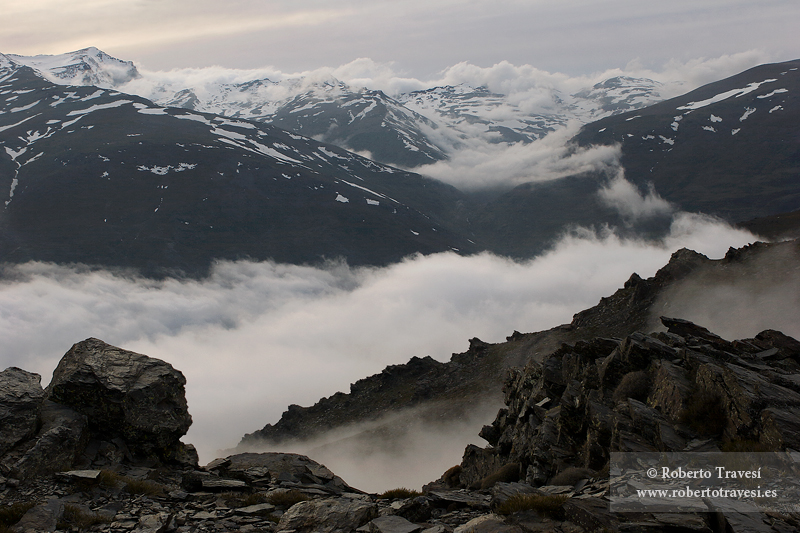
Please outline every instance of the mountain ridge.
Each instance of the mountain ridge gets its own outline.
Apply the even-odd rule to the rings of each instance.
[[[410,254],[452,250],[468,252],[475,246],[449,227],[463,195],[454,188],[430,179],[380,164],[335,147],[268,125],[159,106],[142,98],[93,87],[66,87],[54,85],[25,66],[0,70],[0,89],[7,95],[0,111],[0,141],[5,147],[0,156],[0,189],[7,191],[0,217],[0,244],[4,261],[38,260],[136,267],[148,272],[177,268],[190,273],[203,273],[213,259],[236,258],[270,259],[291,263],[314,262],[344,256],[353,264],[387,264]]]
[[[413,357],[405,364],[389,366],[381,373],[366,377],[352,384],[348,393],[339,392],[308,407],[291,405],[279,420],[244,436],[236,450],[240,451],[278,448],[304,440],[325,442],[323,435],[336,429],[367,427],[360,431],[351,429],[348,446],[355,446],[362,450],[381,449],[382,442],[403,439],[404,427],[412,426],[412,420],[427,420],[434,428],[448,420],[467,419],[470,412],[483,403],[496,404],[500,401],[498,394],[508,369],[525,366],[529,359],[536,361],[566,344],[586,347],[586,342],[597,337],[621,339],[638,331],[652,332],[659,323],[654,313],[663,314],[675,309],[676,288],[695,279],[703,280],[700,291],[721,283],[733,286],[740,280],[753,279],[752,265],[764,260],[779,265],[783,272],[768,278],[768,283],[783,278],[790,279],[800,261],[800,240],[777,243],[757,242],[739,249],[730,249],[723,259],[714,260],[686,248],[674,252],[668,263],[652,277],[643,279],[634,273],[613,295],[601,298],[598,304],[575,314],[571,323],[534,333],[513,332],[504,343],[488,344],[476,338],[470,339],[469,351],[453,355],[449,362],[438,362],[428,357]],[[382,422],[387,413],[394,413],[398,417]]]
[[[56,83],[90,84],[138,94],[164,106],[179,107],[231,117],[269,123],[357,152],[368,152],[371,158],[383,163],[413,168],[448,158],[450,153],[460,148],[459,139],[479,135],[492,143],[530,143],[575,119],[585,123],[604,116],[642,107],[660,100],[659,83],[648,79],[619,76],[608,79],[570,95],[563,95],[549,86],[535,87],[541,96],[535,110],[528,110],[501,94],[491,92],[485,87],[472,87],[467,85],[435,87],[390,96],[379,90],[351,86],[329,75],[325,80],[293,78],[278,81],[262,78],[238,82],[207,83],[201,87],[182,87],[166,82],[142,92],[131,89],[130,81],[142,78],[132,63],[114,59],[93,47],[76,52],[54,56],[8,56],[22,64],[40,69],[47,78]],[[127,69],[132,70],[130,75],[121,75]]]

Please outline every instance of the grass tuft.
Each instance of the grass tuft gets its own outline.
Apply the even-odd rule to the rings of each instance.
[[[392,489],[385,492],[377,496],[378,499],[408,499],[423,495],[421,494],[423,493],[402,487],[400,488]]]
[[[631,398],[643,402],[645,402],[649,393],[651,384],[649,374],[645,371],[636,371],[625,374],[613,392],[612,398],[614,402],[619,402]]]
[[[266,496],[266,501],[273,505],[287,508],[297,503],[309,500],[309,497],[297,490],[293,489],[285,492],[274,492]]]
[[[17,523],[24,515],[30,509],[36,505],[32,502],[27,502],[23,503],[16,503],[8,505],[4,505],[0,506],[0,527],[6,527]]]
[[[84,531],[95,525],[100,524],[111,523],[110,519],[101,516],[95,513],[83,511],[80,507],[66,503],[62,516],[57,525],[58,529],[71,529],[76,528],[80,531]]]
[[[164,486],[153,481],[147,480],[142,480],[134,479],[123,476],[121,477],[125,484],[123,490],[133,495],[144,495],[150,497],[154,497],[163,496],[165,492]]]
[[[563,518],[563,511],[562,507],[568,497],[564,495],[515,494],[499,506],[497,511],[499,514],[506,515],[524,511],[534,511],[543,516],[558,519]]]
[[[722,398],[717,394],[707,390],[701,389],[693,392],[687,401],[686,406],[679,415],[679,421],[689,426],[691,429],[699,434],[707,436],[719,436],[724,430],[728,420],[728,415],[723,403]]]
[[[268,503],[267,495],[264,493],[258,493],[246,494],[234,492],[226,492],[221,495],[224,502],[231,508],[237,509],[238,508],[247,507],[263,503]]]

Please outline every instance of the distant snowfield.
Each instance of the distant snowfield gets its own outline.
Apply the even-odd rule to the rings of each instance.
[[[565,237],[553,250],[531,261],[517,262],[488,254],[465,257],[450,253],[413,257],[386,268],[354,268],[335,262],[319,267],[247,262],[219,263],[207,279],[153,281],[113,272],[32,263],[11,267],[7,278],[0,282],[0,367],[16,366],[42,374],[46,386],[57,362],[73,343],[90,337],[168,361],[186,375],[188,404],[195,423],[184,440],[198,446],[203,462],[214,458],[218,450],[236,445],[243,434],[275,422],[289,404],[310,405],[391,364],[403,363],[413,356],[430,355],[441,362],[468,348],[468,339],[476,336],[487,342],[501,342],[515,330],[526,332],[542,330],[570,321],[574,313],[591,306],[623,285],[633,271],[646,278],[668,262],[670,254],[684,246],[719,259],[730,246],[739,247],[753,241],[755,237],[709,218],[683,213],[676,215],[671,234],[661,243],[654,244],[585,232]],[[769,305],[760,305],[750,296],[739,309],[729,301],[714,313],[697,304],[696,313],[707,327],[724,336],[741,338],[771,327],[799,336],[796,302],[781,303],[798,292],[795,288],[769,289]],[[477,431],[488,419],[462,433],[428,470],[402,482],[418,486],[459,461],[467,437],[478,444]],[[358,463],[342,457],[342,463],[326,465],[346,479]],[[385,487],[361,487],[371,490],[396,486],[403,466],[383,462],[384,467],[395,472]]]

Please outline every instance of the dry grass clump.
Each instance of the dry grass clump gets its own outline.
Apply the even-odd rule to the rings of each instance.
[[[148,479],[136,479],[125,476],[109,470],[102,470],[97,478],[92,482],[93,486],[97,486],[112,489],[122,485],[122,490],[133,495],[143,495],[151,497],[163,496],[166,491],[164,485]]]
[[[496,511],[500,514],[505,515],[526,511],[534,511],[543,516],[558,519],[563,518],[563,511],[562,507],[568,497],[564,495],[517,494],[516,494],[500,505]]]
[[[739,453],[761,453],[778,451],[768,446],[763,444],[756,440],[740,439],[735,439],[730,441],[723,443],[721,449],[724,452]]]
[[[716,393],[703,389],[699,389],[694,391],[689,398],[685,407],[679,415],[679,421],[687,425],[694,431],[702,435],[711,436],[718,436],[723,432],[728,421],[728,416],[721,397]]]
[[[645,371],[636,371],[625,374],[613,392],[612,399],[615,403],[631,398],[645,403],[650,390],[650,379],[649,374]]]
[[[385,492],[376,496],[380,499],[408,499],[423,495],[421,494],[423,493],[402,487],[400,488],[392,489]]]
[[[266,493],[253,493],[247,494],[235,492],[227,492],[220,495],[225,504],[232,508],[236,509],[269,502]]]
[[[571,467],[559,473],[550,480],[548,484],[552,485],[569,486],[573,486],[581,480],[593,477],[594,472],[590,469],[577,467]]]
[[[309,497],[297,490],[293,489],[288,491],[274,492],[267,495],[266,502],[276,506],[288,508],[297,503],[309,500]]]
[[[17,503],[6,505],[0,505],[0,533],[10,532],[10,526],[17,523],[24,515],[30,509],[36,505],[32,502],[27,502],[23,503]]]
[[[57,529],[65,529],[74,530],[75,527],[79,531],[84,531],[93,526],[99,524],[109,523],[112,521],[96,513],[85,511],[78,506],[70,504],[65,504],[62,516],[58,522]]]

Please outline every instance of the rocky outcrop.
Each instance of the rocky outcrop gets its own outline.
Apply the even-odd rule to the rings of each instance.
[[[31,373],[12,366],[0,373],[0,429],[0,456],[20,442],[30,437],[36,432],[38,416],[45,393],[41,386],[41,377],[37,374]]]
[[[757,243],[738,249],[730,249],[723,259],[711,260],[699,253],[686,249],[675,251],[668,263],[652,277],[645,279],[634,273],[613,295],[602,298],[596,306],[575,314],[571,323],[536,333],[512,333],[504,343],[492,344],[472,338],[468,351],[453,355],[449,362],[440,363],[428,357],[411,359],[407,364],[389,366],[382,372],[352,384],[349,393],[338,393],[308,407],[290,405],[278,421],[243,437],[239,452],[265,444],[274,447],[292,440],[319,436],[330,430],[376,420],[388,411],[402,415],[404,409],[412,407],[415,419],[445,420],[464,415],[488,399],[499,402],[497,392],[503,387],[506,369],[524,366],[530,358],[539,361],[565,343],[588,342],[595,338],[624,338],[638,331],[652,331],[659,324],[653,310],[662,308],[664,296],[678,284],[698,279],[704,286],[720,281],[734,286],[741,281],[752,280],[754,276],[752,261],[772,257],[775,264],[785,265],[786,273],[776,273],[777,281],[796,269],[800,261],[800,240],[780,243]],[[613,376],[616,363],[611,359],[607,364],[607,380]],[[397,426],[411,425],[412,420],[398,421]]]
[[[87,416],[92,434],[97,438],[110,441],[121,437],[133,453],[154,454],[165,457],[172,453],[181,436],[186,434],[191,423],[185,398],[185,377],[166,362],[106,344],[100,340],[91,338],[74,345],[64,356],[55,370],[48,389],[49,398]]]
[[[197,454],[193,447],[179,442],[191,423],[184,394],[185,379],[182,374],[163,361],[111,346],[97,339],[88,339],[73,346],[59,363],[47,391],[42,389],[39,376],[12,367],[0,373],[0,418],[2,422],[0,437],[0,474],[19,481],[72,468],[113,467],[123,463],[144,463],[152,466],[159,463],[197,464]]]
[[[686,320],[661,318],[668,331],[649,335],[634,333],[620,340],[604,338],[564,345],[542,361],[532,361],[524,368],[509,371],[504,388],[506,407],[499,412],[494,422],[480,433],[491,445],[483,450],[471,445],[465,452],[460,476],[461,486],[480,486],[482,481],[497,475],[505,465],[521,465],[523,480],[532,485],[543,485],[574,468],[602,469],[608,462],[610,452],[693,451],[702,443],[708,449],[747,446],[765,450],[797,449],[800,442],[800,344],[779,332],[765,331],[754,338],[730,342]]]

